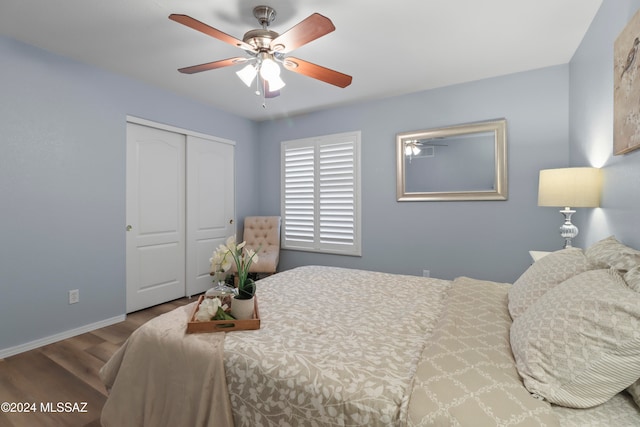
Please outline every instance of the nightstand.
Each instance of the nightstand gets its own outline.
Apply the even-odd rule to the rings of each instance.
[[[551,253],[552,252],[544,251],[529,251],[529,253],[534,262],[538,261],[539,260],[545,256]]]

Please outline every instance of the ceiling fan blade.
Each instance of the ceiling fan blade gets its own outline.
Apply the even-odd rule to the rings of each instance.
[[[252,46],[236,38],[186,15],[180,14],[169,14],[169,19],[184,25],[227,43],[245,50],[253,51],[254,49]]]
[[[245,62],[249,59],[241,57],[235,57],[222,60],[206,63],[189,67],[181,68],[177,71],[187,74],[192,74],[204,71],[225,67],[234,65]]]
[[[273,51],[286,53],[306,44],[335,30],[335,27],[330,19],[317,13],[314,13],[284,33],[277,37],[272,41],[270,46]]]
[[[287,57],[283,62],[284,67],[290,71],[305,75],[339,87],[344,88],[350,85],[352,81],[352,77],[348,75],[302,60],[297,58]]]

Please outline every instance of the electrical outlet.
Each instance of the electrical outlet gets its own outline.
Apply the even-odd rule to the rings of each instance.
[[[77,289],[73,290],[69,290],[68,292],[69,304],[74,304],[79,302],[79,290]]]
[[[423,269],[423,277],[430,277],[430,270],[426,269]]]

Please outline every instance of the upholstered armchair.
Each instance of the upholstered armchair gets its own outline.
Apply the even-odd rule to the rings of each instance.
[[[281,216],[250,216],[244,218],[244,225],[243,240],[246,241],[246,247],[256,250],[260,247],[258,254],[258,262],[254,262],[250,267],[249,272],[263,275],[267,275],[275,273],[277,269],[279,261]]]

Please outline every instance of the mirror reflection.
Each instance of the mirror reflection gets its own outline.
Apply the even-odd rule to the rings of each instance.
[[[397,181],[398,201],[419,200],[506,200],[506,120],[501,120],[490,121],[398,134],[397,139],[398,174]]]

